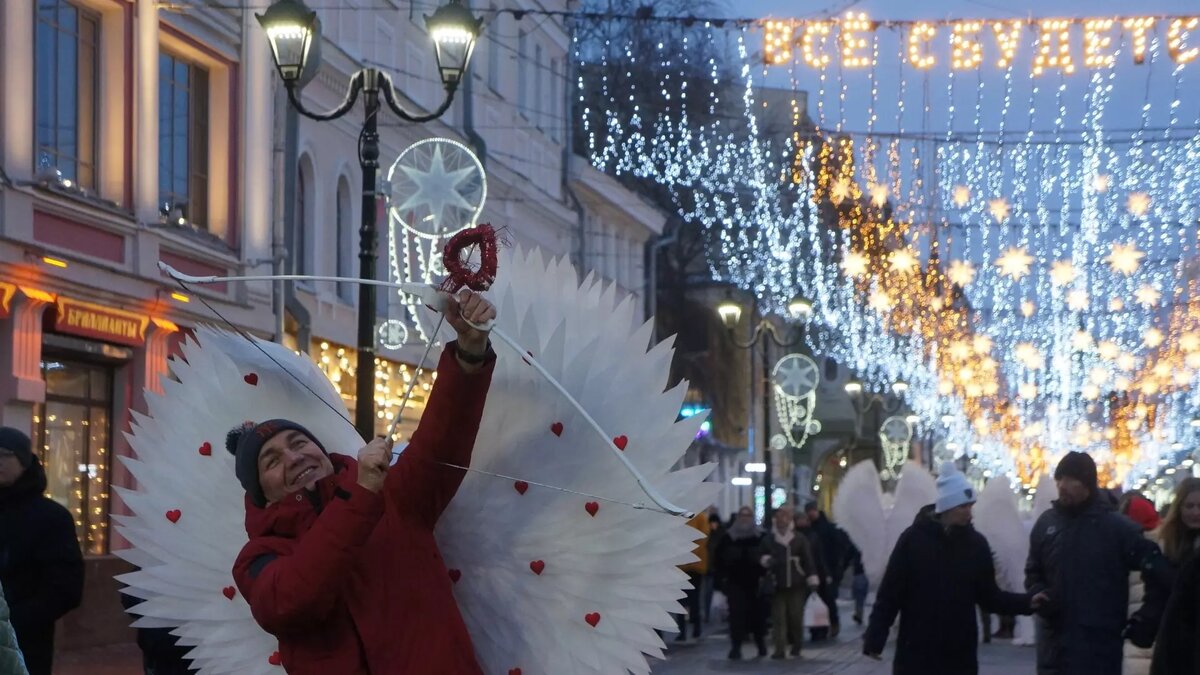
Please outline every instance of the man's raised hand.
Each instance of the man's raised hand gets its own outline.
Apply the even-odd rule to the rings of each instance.
[[[483,355],[487,349],[488,332],[473,328],[470,324],[480,325],[497,317],[495,307],[481,295],[469,290],[463,290],[457,296],[449,299],[446,314],[446,320],[454,328],[458,335],[458,344],[461,349],[473,355]]]
[[[358,472],[357,481],[360,486],[372,492],[377,493],[382,489],[390,463],[392,443],[388,438],[381,436],[376,438],[359,450],[358,455]]]

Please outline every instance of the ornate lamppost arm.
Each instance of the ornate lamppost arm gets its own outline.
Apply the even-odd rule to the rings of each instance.
[[[457,81],[449,82],[445,84],[446,97],[440,106],[431,113],[424,115],[417,115],[408,111],[398,102],[391,77],[384,73],[377,73],[382,81],[380,88],[389,108],[402,119],[411,123],[422,123],[438,119],[448,110],[452,103],[457,89]]]
[[[325,121],[340,118],[352,109],[359,95],[363,90],[364,73],[360,71],[351,78],[346,96],[336,109],[328,112],[317,112],[311,111],[304,106],[296,87],[290,85],[286,86],[289,100],[298,112],[308,118],[318,121]]]

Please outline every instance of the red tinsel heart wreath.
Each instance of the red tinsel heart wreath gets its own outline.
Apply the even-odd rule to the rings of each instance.
[[[454,293],[465,287],[478,292],[487,291],[495,280],[498,268],[498,246],[496,230],[490,224],[482,224],[476,227],[463,230],[452,237],[444,247],[442,261],[448,275],[441,287],[445,292]],[[478,248],[479,262],[479,270],[472,270],[469,265],[473,248]]]

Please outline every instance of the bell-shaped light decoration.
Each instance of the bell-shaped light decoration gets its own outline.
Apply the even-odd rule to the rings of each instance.
[[[449,4],[444,5],[436,10],[433,15],[426,16],[426,25],[435,46],[437,63],[443,84],[449,89],[456,87],[464,76],[482,26],[482,19],[478,19],[458,0],[450,0]]]
[[[275,64],[286,86],[294,86],[305,70],[314,43],[320,39],[319,26],[316,12],[312,11],[300,0],[280,0],[273,4],[262,14],[257,14],[256,18],[267,34]]]

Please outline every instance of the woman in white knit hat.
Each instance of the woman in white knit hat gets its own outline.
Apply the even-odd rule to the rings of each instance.
[[[895,615],[900,614],[900,625],[893,670],[894,674],[947,675],[971,675],[978,672],[975,605],[997,614],[1031,614],[1045,597],[1000,591],[996,583],[992,552],[985,538],[971,526],[972,508],[977,496],[973,485],[950,463],[946,463],[937,481],[938,497],[929,515],[920,518],[902,534],[890,557],[864,637],[864,655],[880,659]]]

